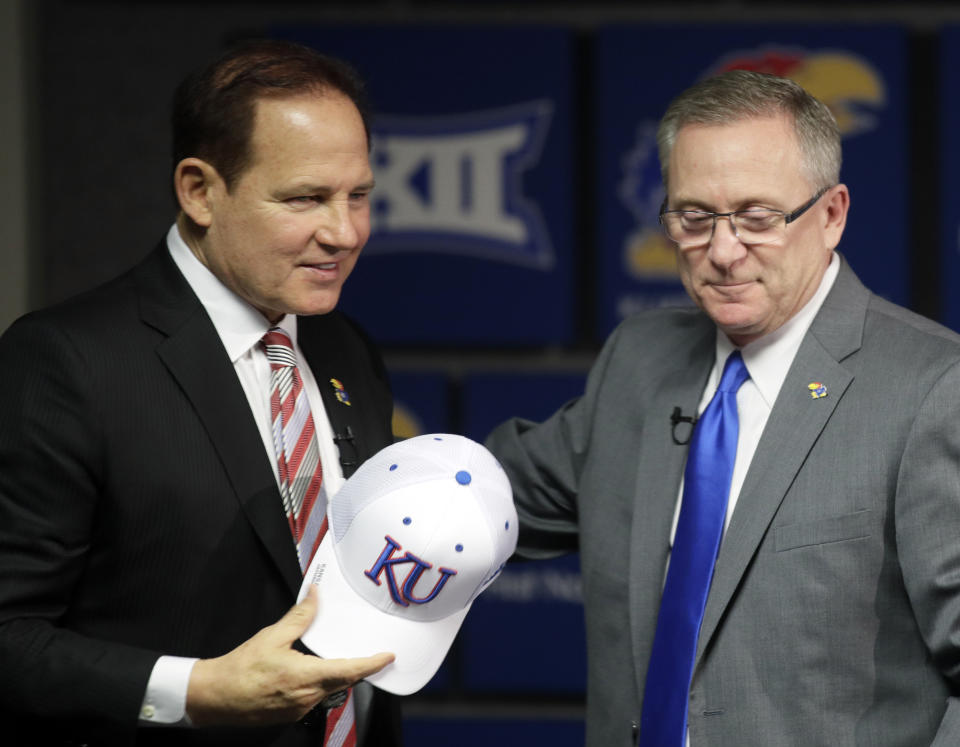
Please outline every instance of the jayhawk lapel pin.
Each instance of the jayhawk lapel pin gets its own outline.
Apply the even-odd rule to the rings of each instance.
[[[819,399],[827,396],[827,390],[826,385],[820,382],[812,382],[807,385],[807,387],[813,399]]]
[[[335,378],[331,378],[329,381],[334,390],[335,396],[339,402],[348,406],[352,405],[348,392],[346,391],[342,382]]]

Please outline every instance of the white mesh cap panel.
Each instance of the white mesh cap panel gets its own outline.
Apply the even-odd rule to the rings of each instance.
[[[432,479],[445,472],[455,475],[459,471],[480,472],[487,469],[503,471],[496,459],[485,450],[478,450],[475,443],[461,436],[450,434],[429,434],[408,439],[382,450],[366,461],[335,495],[331,503],[330,526],[338,543],[358,513],[374,500],[383,495],[417,483]],[[512,506],[512,495],[507,495],[505,500]]]

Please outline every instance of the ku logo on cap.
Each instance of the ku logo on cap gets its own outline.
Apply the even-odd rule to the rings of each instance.
[[[449,578],[457,574],[456,570],[440,567],[438,571],[440,576],[427,596],[418,598],[415,594],[415,588],[425,570],[432,568],[432,564],[419,558],[408,551],[401,557],[394,558],[394,553],[402,549],[401,545],[389,536],[385,535],[386,545],[372,568],[364,572],[377,586],[381,585],[380,576],[385,575],[390,595],[396,604],[406,607],[410,604],[425,604],[436,598],[446,584]],[[407,563],[413,564],[402,584],[398,586],[393,567]]]

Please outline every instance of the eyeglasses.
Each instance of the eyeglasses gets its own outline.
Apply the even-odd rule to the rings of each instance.
[[[736,237],[744,244],[778,244],[784,240],[786,226],[799,218],[813,206],[830,188],[820,190],[808,201],[792,212],[788,213],[776,209],[756,208],[722,213],[696,210],[666,210],[667,200],[663,203],[659,215],[659,221],[667,237],[684,249],[709,244],[714,234],[718,218],[727,218]]]

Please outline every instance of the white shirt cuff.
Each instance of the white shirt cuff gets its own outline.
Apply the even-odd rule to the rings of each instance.
[[[150,724],[172,726],[189,726],[190,722],[185,710],[189,680],[194,665],[198,659],[172,656],[161,656],[154,665],[140,710],[139,721],[141,725]]]

